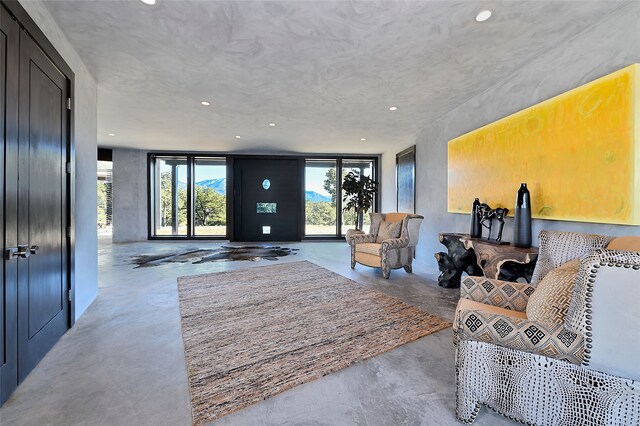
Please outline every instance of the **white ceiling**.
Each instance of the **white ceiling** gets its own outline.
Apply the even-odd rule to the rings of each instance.
[[[100,146],[123,146],[164,150],[337,152],[379,153],[396,144],[410,140],[422,127],[467,99],[500,82],[551,47],[567,41],[618,8],[626,6],[624,2],[546,1],[497,2],[493,1],[158,1],[153,7],[138,1],[90,1],[64,0],[45,3],[98,82],[98,139]],[[492,19],[478,24],[473,17],[485,7],[493,10]],[[202,99],[212,102],[210,107],[200,106]],[[398,105],[398,111],[388,111],[390,105]]]

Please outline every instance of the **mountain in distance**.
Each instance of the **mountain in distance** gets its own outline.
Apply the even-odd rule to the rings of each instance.
[[[325,196],[314,191],[305,191],[305,201],[310,202],[332,202],[331,197]]]
[[[196,182],[196,185],[200,186],[214,189],[218,193],[222,195],[226,195],[226,178],[220,178],[218,179],[212,179],[204,180]],[[331,197],[323,195],[314,191],[305,191],[305,201],[310,202],[331,202]],[[180,187],[186,189],[186,183],[179,182]]]
[[[215,189],[214,190],[218,193],[222,195],[226,195],[226,178],[220,178],[218,179],[213,179],[203,180],[195,183],[199,186]]]

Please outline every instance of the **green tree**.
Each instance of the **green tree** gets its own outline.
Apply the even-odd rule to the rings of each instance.
[[[97,223],[99,228],[104,228],[107,224],[107,191],[106,184],[101,181],[97,181]]]
[[[332,203],[335,207],[336,201],[337,190],[336,185],[336,167],[331,167],[333,168],[328,169],[325,175],[326,179],[324,180],[323,187],[331,196]]]
[[[226,221],[226,197],[218,193],[212,188],[199,185],[195,185],[195,201],[194,205],[195,221],[195,226],[212,226],[225,225]]]
[[[161,226],[172,226],[172,176],[171,172],[167,171],[161,173],[160,200],[160,210]],[[186,214],[186,204],[187,192],[185,188],[180,188],[180,185],[178,185],[178,225],[186,225],[187,221]]]
[[[306,224],[311,225],[331,226],[330,225],[336,226],[336,217],[335,206],[333,203],[325,202],[316,202],[306,201],[305,206],[305,210]]]

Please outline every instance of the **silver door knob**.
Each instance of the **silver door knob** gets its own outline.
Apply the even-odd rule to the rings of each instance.
[[[29,247],[26,245],[19,245],[18,248],[17,252],[14,254],[22,258],[28,258],[31,254]]]

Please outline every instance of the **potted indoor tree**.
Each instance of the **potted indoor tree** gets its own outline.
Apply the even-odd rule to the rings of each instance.
[[[343,200],[345,204],[342,211],[354,210],[356,214],[356,223],[355,225],[357,230],[362,230],[364,213],[368,211],[373,207],[374,197],[377,191],[377,186],[379,184],[368,177],[355,170],[345,175],[342,186],[344,193]]]

